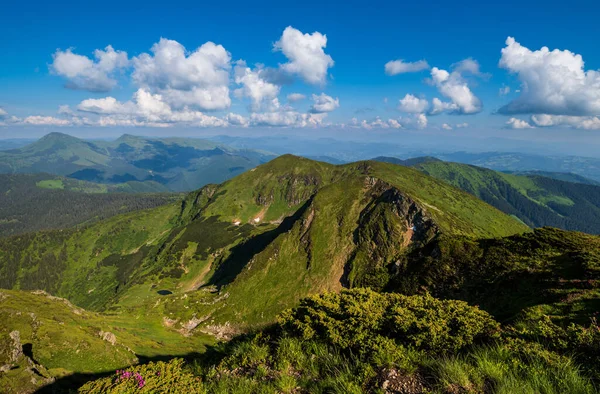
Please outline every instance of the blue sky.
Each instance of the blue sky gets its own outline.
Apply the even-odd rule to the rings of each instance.
[[[413,130],[425,129],[451,132],[461,128],[504,134],[507,128],[526,133],[542,128],[558,128],[575,135],[600,129],[600,77],[593,71],[600,69],[600,53],[597,49],[600,26],[596,21],[600,6],[591,1],[571,1],[568,8],[558,2],[507,1],[494,4],[470,1],[459,4],[444,2],[304,2],[300,3],[278,2],[163,3],[108,1],[98,3],[68,2],[19,2],[5,4],[0,15],[1,52],[0,83],[0,137],[23,135],[36,126],[67,130],[90,127],[100,131],[112,127],[209,128],[256,127],[331,128],[348,127],[369,130],[380,127]],[[197,69],[198,78],[186,72],[192,53],[209,41],[223,49],[208,69]],[[116,53],[126,52],[121,66],[98,71],[94,51],[111,45]],[[179,46],[186,49],[180,62],[161,67],[151,48],[162,38],[170,40],[161,47],[166,53]],[[387,62],[401,59],[409,63],[425,60],[428,66],[419,71],[389,75],[384,68]],[[508,36],[516,40],[502,67],[498,67]],[[78,59],[60,55],[86,56],[92,66],[77,66]],[[146,109],[142,108],[140,90],[152,101]],[[288,103],[288,94],[300,93],[306,98]],[[317,45],[315,52],[302,52],[303,45]],[[545,46],[561,52],[543,54],[540,49]],[[434,97],[444,104],[436,112]],[[293,27],[289,37],[284,39],[284,29]],[[437,69],[440,83],[431,82]],[[522,47],[529,51],[522,60]],[[571,75],[565,82],[560,75]]]

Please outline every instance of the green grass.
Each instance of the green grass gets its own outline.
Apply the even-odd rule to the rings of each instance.
[[[427,292],[444,299],[462,299],[479,306],[503,322],[532,321],[548,313],[557,325],[580,324],[597,308],[598,237],[549,229],[530,231],[527,226],[467,193],[411,168],[373,162],[336,166],[290,156],[284,156],[220,185],[210,185],[188,195],[182,202],[118,216],[78,229],[35,233],[0,240],[0,286],[20,290],[44,289],[88,310],[85,314],[68,318],[78,336],[96,335],[90,346],[101,354],[99,331],[111,331],[137,354],[144,357],[179,356],[204,351],[206,343],[265,328],[265,339],[250,343],[242,341],[228,359],[206,365],[198,361],[194,374],[203,379],[207,392],[255,392],[292,391],[295,384],[309,391],[358,392],[372,388],[383,368],[402,368],[404,378],[416,385],[423,383],[425,365],[415,360],[447,354],[461,356],[477,343],[496,338],[488,313],[474,314],[466,303],[434,300]],[[285,309],[301,306],[295,312],[303,314],[318,299],[321,306],[306,314],[341,328],[350,320],[350,331],[330,329],[328,325],[304,328],[317,333],[301,344],[292,340],[304,337],[296,332],[287,343],[281,336],[269,337],[268,328]],[[40,351],[60,363],[72,356],[74,361],[64,370],[83,371],[95,362],[78,359],[77,347],[54,346],[51,342],[39,342]],[[336,295],[303,301],[306,297],[358,286],[418,295],[414,298],[355,290],[358,299],[336,309]],[[98,373],[122,362],[109,352],[100,358]],[[48,327],[60,326],[67,316],[51,323],[54,306],[46,302]],[[33,299],[16,308],[38,314]],[[534,335],[525,330],[517,336],[533,341]],[[316,355],[306,359],[298,353]],[[379,310],[379,319],[369,318]],[[260,223],[251,220],[261,214]]]
[[[65,187],[64,183],[60,179],[57,179],[53,180],[45,180],[37,182],[36,185],[41,188],[48,189],[64,189]]]
[[[429,161],[415,164],[415,168],[435,178],[439,179],[478,197],[504,212],[517,217],[525,223],[533,227],[552,226],[570,230],[574,230],[600,234],[600,228],[597,224],[600,220],[600,187],[588,184],[575,183],[534,175],[520,175],[508,174],[466,164],[437,161]]]
[[[587,394],[596,392],[593,381],[582,367],[575,362],[576,348],[561,353],[546,348],[535,341],[513,340],[500,330],[487,332],[477,343],[456,341],[462,334],[478,325],[477,308],[465,307],[464,312],[473,315],[459,322],[460,328],[449,332],[448,340],[461,344],[459,348],[429,348],[431,342],[421,343],[416,331],[430,336],[436,322],[432,315],[449,306],[459,306],[457,302],[435,300],[430,297],[408,297],[378,294],[362,290],[354,290],[337,295],[329,294],[303,301],[300,307],[286,312],[278,324],[267,329],[217,346],[210,355],[197,357],[186,363],[176,359],[165,363],[153,363],[126,369],[132,373],[139,373],[148,381],[148,387],[136,388],[139,392],[150,392],[157,387],[174,391],[190,390],[186,386],[195,379],[194,390],[205,393],[290,393],[305,392],[354,393],[396,391],[438,393],[568,393]],[[119,373],[89,382],[78,391],[84,393],[109,393],[134,392],[135,381],[118,379]],[[419,315],[412,330],[405,333],[393,329],[394,325],[380,324],[389,317],[377,308],[383,302],[391,313],[410,318],[405,313],[420,305]],[[314,313],[306,313],[307,307],[314,307]],[[598,369],[592,362],[589,368]],[[346,304],[352,298],[354,305]]]

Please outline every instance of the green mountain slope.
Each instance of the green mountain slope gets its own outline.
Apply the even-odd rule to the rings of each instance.
[[[438,154],[437,157],[445,161],[458,162],[492,169],[498,171],[541,171],[553,173],[572,173],[596,181],[600,181],[600,159],[595,157],[571,156],[543,156],[521,153],[499,152],[469,153],[465,152],[457,152],[446,154]]]
[[[98,184],[46,174],[0,174],[0,236],[5,236],[50,229],[61,229],[90,223],[116,215],[137,210],[151,208],[178,200],[180,195],[173,193],[163,193],[168,190],[162,185],[155,182],[130,182],[112,185]]]
[[[208,183],[221,182],[269,160],[274,156],[264,152],[241,149],[233,149],[204,140],[175,138],[155,139],[125,135],[114,141],[86,141],[64,134],[54,132],[29,145],[13,150],[0,151],[0,173],[32,173],[43,172],[95,182],[106,183],[121,183],[129,181],[156,181],[175,191],[187,191],[195,189]]]
[[[413,167],[433,177],[444,181],[478,197],[489,204],[508,214],[515,216],[531,227],[550,226],[596,234],[600,234],[600,187],[589,182],[569,182],[554,178],[536,175],[519,175],[503,173],[466,164],[445,162],[428,158],[417,158],[406,161],[393,158],[381,157],[376,160]],[[573,179],[567,173],[567,179]]]
[[[465,192],[413,168],[370,161],[337,166],[287,155],[276,159],[221,184],[206,186],[177,203],[113,217],[82,229],[43,232],[0,239],[0,287],[12,289],[0,301],[0,312],[7,316],[0,332],[5,341],[0,356],[10,354],[11,332],[16,331],[34,350],[7,363],[10,374],[0,376],[0,387],[26,380],[28,388],[48,383],[47,379],[71,373],[105,373],[131,362],[205,351],[205,345],[258,329],[265,329],[256,338],[243,338],[222,350],[222,356],[197,355],[196,363],[183,367],[180,361],[140,367],[150,389],[156,384],[182,384],[175,391],[208,384],[209,392],[289,391],[284,387],[351,392],[371,391],[380,385],[383,368],[407,371],[433,391],[449,386],[439,368],[453,368],[448,359],[460,350],[464,356],[497,345],[508,374],[501,384],[531,384],[537,370],[549,370],[545,387],[564,387],[576,381],[589,392],[590,385],[575,367],[567,371],[573,380],[553,380],[556,365],[573,365],[559,357],[597,347],[594,331],[582,331],[599,306],[599,237],[552,229],[530,230],[527,226]],[[113,374],[89,387],[87,392],[124,391],[128,383]],[[415,298],[359,290],[323,296],[319,294],[359,287],[405,293]],[[284,354],[305,355],[316,364],[278,364],[294,361]],[[41,320],[49,335],[34,334],[31,312]],[[463,303],[436,300],[426,291],[442,299],[459,298],[480,306],[487,314]],[[72,344],[55,345],[64,342],[60,326],[74,331]],[[75,375],[48,386],[59,388],[85,376]],[[59,299],[29,292],[41,289],[69,300],[75,307]],[[530,376],[522,369],[508,369],[517,363],[534,365]],[[460,359],[454,364],[472,370],[472,358]],[[39,365],[36,383],[31,383],[32,371],[27,365]],[[83,361],[78,355],[85,345],[93,354]],[[483,387],[486,376],[473,378],[473,387]],[[551,316],[544,326],[535,325],[546,315]],[[326,372],[333,365],[349,369]],[[564,331],[569,323],[576,323],[574,331]],[[272,327],[279,314],[281,326]],[[456,387],[468,387],[463,378]],[[556,337],[543,337],[551,329]],[[346,381],[331,381],[342,375]]]
[[[550,178],[567,182],[578,183],[600,186],[600,182],[595,181],[591,179],[572,173],[554,172],[534,170],[529,171],[505,171],[508,173],[516,175],[535,176],[540,176]]]
[[[172,205],[115,217],[84,229],[26,235],[0,241],[1,288],[42,289],[69,299],[80,306],[100,310],[119,303],[157,302],[157,290],[164,289],[177,293],[206,284],[240,286],[236,294],[243,294],[252,281],[261,282],[252,270],[253,279],[232,284],[242,272],[247,275],[250,266],[265,264],[283,273],[295,265],[307,275],[305,289],[289,299],[280,298],[271,315],[256,320],[269,320],[280,309],[312,291],[339,288],[342,281],[361,283],[372,280],[377,281],[387,261],[404,252],[410,245],[425,242],[438,233],[490,237],[508,235],[528,230],[525,226],[472,196],[410,168],[372,162],[336,166],[290,156],[283,156],[218,186],[209,186],[189,195],[181,205]],[[368,264],[369,255],[382,254],[376,266]],[[374,245],[383,242],[388,245],[386,250],[374,251]],[[258,307],[249,312],[256,318]],[[398,235],[404,240],[400,245],[395,239]],[[386,227],[380,227],[384,218]]]
[[[539,176],[521,176],[501,173],[478,167],[458,163],[436,162],[427,162],[414,167],[433,177],[441,179],[474,195],[501,210],[517,217],[532,227],[549,226],[598,234],[600,233],[600,187],[591,185],[567,182]]]

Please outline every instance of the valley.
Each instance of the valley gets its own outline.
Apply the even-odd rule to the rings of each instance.
[[[561,327],[574,323],[585,326],[599,305],[599,237],[550,229],[531,230],[528,226],[471,195],[412,167],[369,161],[336,166],[286,154],[219,185],[207,185],[179,201],[144,210],[122,214],[79,228],[26,234],[0,239],[0,285],[2,297],[0,309],[6,317],[2,333],[19,332],[19,343],[30,343],[33,355],[22,355],[7,363],[14,369],[0,376],[0,385],[12,385],[17,381],[28,381],[29,390],[49,384],[48,390],[81,385],[89,379],[141,362],[182,358],[202,360],[208,348],[231,354],[227,342],[264,329],[268,332],[287,310],[318,294],[363,288],[422,297],[425,293],[443,299],[460,299],[476,305],[510,330],[514,323],[529,325],[544,316],[551,316],[549,323]],[[69,333],[69,345],[55,346]],[[41,376],[31,375],[32,364]],[[7,339],[6,349],[11,349],[13,339]],[[75,354],[86,353],[81,361]]]

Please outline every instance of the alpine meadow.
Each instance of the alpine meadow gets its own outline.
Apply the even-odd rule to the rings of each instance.
[[[457,7],[442,3],[281,2],[216,4],[180,2],[157,4],[111,0],[101,3],[64,2],[59,5],[38,1],[5,5],[0,18],[0,184],[0,393],[13,394],[256,394],[600,394],[600,54],[596,47],[600,6],[577,0],[568,5],[508,0],[500,5],[469,0]]]

